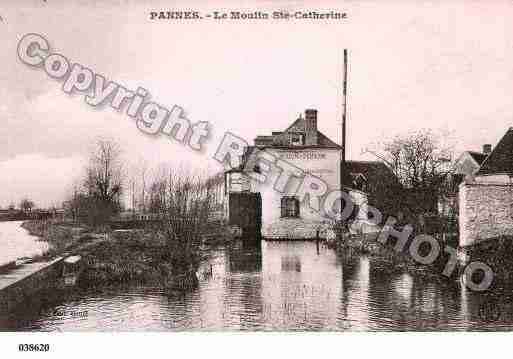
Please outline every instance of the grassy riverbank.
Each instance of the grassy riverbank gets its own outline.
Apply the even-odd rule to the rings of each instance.
[[[30,234],[39,238],[39,240],[47,242],[49,246],[49,248],[47,252],[35,259],[46,259],[55,257],[66,251],[72,250],[74,246],[92,238],[90,231],[83,227],[66,225],[56,223],[46,220],[29,220],[22,223],[21,227],[27,230]]]
[[[46,260],[65,253],[82,256],[82,262],[83,270],[80,279],[81,283],[94,286],[132,281],[148,281],[168,284],[177,278],[186,278],[178,285],[191,284],[190,274],[195,272],[205,255],[199,248],[200,241],[176,237],[169,237],[165,231],[153,228],[125,231],[108,231],[104,233],[94,233],[85,227],[72,226],[42,221],[28,221],[23,223],[22,227],[49,244],[49,251],[34,260]]]
[[[75,250],[74,253],[82,256],[85,265],[85,269],[82,276],[82,282],[91,285],[99,283],[119,283],[137,280],[137,281],[168,282],[171,278],[191,272],[195,272],[200,262],[200,257],[198,249],[175,243],[171,243],[160,232],[140,230],[128,232],[118,235],[112,232],[106,240],[94,240]]]

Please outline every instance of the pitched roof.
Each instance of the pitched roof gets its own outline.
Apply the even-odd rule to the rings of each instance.
[[[484,175],[504,173],[513,174],[513,127],[510,127],[503,137],[488,156],[482,163],[476,175]]]
[[[382,162],[378,161],[346,161],[347,172],[352,175],[363,174],[368,181],[371,178],[381,178],[385,175],[390,176],[394,176],[393,172]]]
[[[297,119],[284,131],[282,132],[290,132],[288,131],[297,132],[303,132],[305,129],[305,121],[303,117],[301,116]]]
[[[349,178],[345,179],[346,185],[348,187],[352,187],[352,183],[347,183],[347,179],[352,181],[360,174],[364,176],[367,183],[367,191],[374,189],[374,190],[385,187],[395,186],[399,184],[397,178],[390,168],[384,163],[380,161],[346,161],[346,167]]]
[[[475,160],[478,165],[481,165],[488,155],[483,153],[471,151],[467,151],[471,157]]]
[[[319,131],[317,131],[318,135],[318,145],[322,147],[326,147],[341,148],[341,146],[336,143]]]
[[[272,132],[272,135],[258,135],[255,141],[259,141],[261,144],[257,147],[278,147],[295,149],[306,148],[310,147],[313,148],[335,148],[339,149],[342,147],[330,139],[324,134],[317,129],[317,134],[318,138],[317,141],[317,145],[290,146],[286,145],[280,145],[273,142],[274,137],[277,136],[288,133],[305,133],[305,118],[299,116],[284,132]]]

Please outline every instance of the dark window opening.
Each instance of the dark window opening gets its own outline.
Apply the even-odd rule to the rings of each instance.
[[[281,198],[281,217],[290,218],[295,218],[299,217],[300,211],[299,201],[296,197],[292,196],[286,196]]]
[[[304,136],[301,134],[292,134],[290,138],[290,144],[293,146],[300,146],[304,145]]]

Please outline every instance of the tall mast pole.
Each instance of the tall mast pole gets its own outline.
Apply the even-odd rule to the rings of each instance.
[[[340,158],[341,166],[341,175],[340,179],[341,183],[341,190],[344,187],[346,178],[346,128],[347,106],[347,71],[348,57],[348,53],[347,49],[344,49],[344,62],[343,67],[344,65],[343,80],[343,103],[342,122],[341,127],[342,125],[341,154],[341,160]]]

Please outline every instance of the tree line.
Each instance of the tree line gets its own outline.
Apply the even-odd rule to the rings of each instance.
[[[186,169],[177,169],[162,165],[153,171],[145,164],[128,168],[123,158],[120,146],[114,141],[110,139],[98,139],[91,150],[82,178],[78,179],[72,186],[72,190],[64,204],[66,209],[74,221],[85,223],[94,227],[105,225],[113,218],[117,217],[122,211],[126,214],[134,213],[148,213],[157,215],[163,230],[171,237],[183,236],[188,237],[196,236],[206,224],[213,205],[213,188],[209,181],[203,176],[197,175]],[[129,203],[129,208],[124,204]]]

